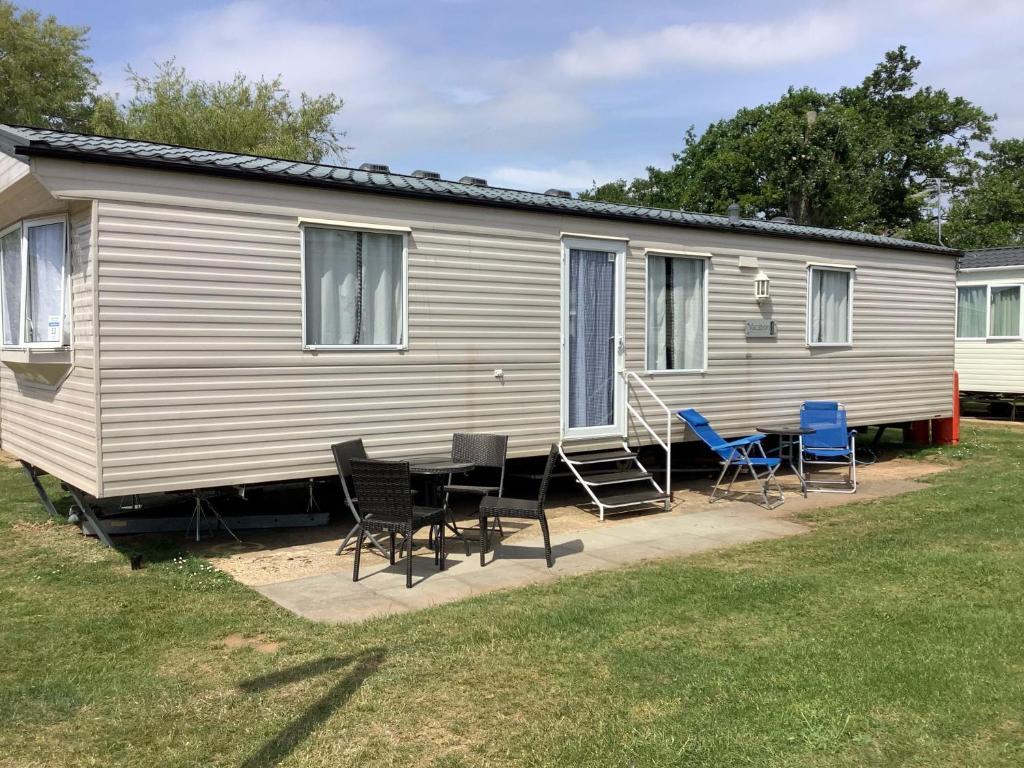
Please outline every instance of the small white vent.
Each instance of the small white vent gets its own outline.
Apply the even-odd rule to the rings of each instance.
[[[572,196],[570,191],[560,189],[553,188],[546,190],[545,195],[547,195],[560,197],[565,198],[571,198]]]
[[[412,174],[413,177],[432,180],[441,180],[442,176],[438,172],[426,170],[415,170]]]
[[[390,173],[390,169],[388,165],[384,164],[368,163],[364,163],[359,166],[359,170],[374,173]]]
[[[459,179],[460,183],[486,187],[488,184],[487,180],[482,178],[469,176],[464,176]]]

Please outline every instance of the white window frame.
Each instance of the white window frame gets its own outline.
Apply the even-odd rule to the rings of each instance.
[[[626,437],[626,389],[624,376],[626,352],[625,345],[625,332],[626,259],[629,250],[627,238],[584,236],[562,236],[561,241],[560,333],[560,435],[566,439]],[[596,251],[615,255],[615,349],[613,399],[613,424],[591,427],[569,428],[569,349],[568,340],[569,318],[569,252],[574,249]]]
[[[305,219],[299,218],[298,225],[300,240],[301,326],[301,349],[308,351],[407,351],[409,347],[408,239],[411,232],[410,228],[313,219]],[[400,309],[402,316],[399,323],[400,339],[398,344],[387,345],[375,344],[355,344],[335,345],[307,344],[306,289],[306,272],[305,227],[327,229],[339,229],[365,233],[373,233],[399,235],[402,237],[402,300]]]
[[[1024,284],[1012,282],[1006,283],[991,283],[986,285],[986,320],[985,327],[986,335],[985,340],[1019,340],[1024,338]],[[991,335],[991,306],[992,292],[993,288],[1001,289],[1004,288],[1015,288],[1018,290],[1020,313],[1018,324],[1018,335],[1001,336]]]
[[[706,373],[708,369],[709,335],[709,274],[711,270],[712,254],[707,252],[687,251],[676,251],[660,249],[645,249],[644,254],[644,365],[646,374],[654,376],[677,374],[699,374]],[[648,357],[648,318],[650,311],[649,280],[649,256],[658,256],[666,258],[683,258],[703,261],[704,265],[702,287],[704,297],[703,308],[703,367],[692,369],[652,369]]]
[[[849,348],[853,346],[854,338],[853,330],[855,286],[856,278],[856,267],[849,265],[837,265],[812,263],[807,265],[805,331],[807,346],[813,348]],[[848,297],[847,340],[842,342],[813,342],[812,337],[812,309],[813,287],[813,272],[820,271],[842,272],[848,274]]]
[[[988,332],[989,306],[990,298],[987,284],[958,284],[956,287],[956,303],[954,319],[954,327],[955,341],[985,341],[988,337]],[[959,321],[959,291],[963,288],[979,288],[985,291],[985,309],[984,334],[980,336],[973,336],[963,337],[958,335]]]
[[[0,231],[0,239],[15,231],[19,231],[19,256],[22,263],[22,267],[24,267],[25,256],[23,247],[24,241],[23,242],[22,222],[18,222],[1,230]],[[3,318],[0,314],[0,343],[4,349],[20,349],[22,344],[8,344],[3,342],[4,337],[3,330]],[[6,288],[2,269],[0,269],[0,307],[3,306],[6,295],[5,288]],[[22,272],[22,284],[20,293],[24,294],[24,272]],[[19,340],[23,338],[19,332]],[[20,325],[24,324],[22,319]]]
[[[19,338],[20,344],[3,344],[4,349],[44,349],[49,350],[70,348],[71,328],[68,301],[69,297],[70,255],[70,220],[67,214],[56,215],[22,220],[0,232],[1,237],[20,228],[21,234],[20,242],[21,278],[20,294],[21,298]],[[27,333],[28,233],[30,229],[56,223],[63,223],[64,235],[60,301],[61,317],[57,341],[26,341]],[[2,273],[0,275],[0,292],[4,289]]]

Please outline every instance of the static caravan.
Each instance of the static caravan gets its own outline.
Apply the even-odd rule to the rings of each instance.
[[[0,128],[0,222],[3,287],[0,436],[5,451],[95,497],[274,482],[334,474],[329,444],[360,435],[375,456],[447,451],[453,430],[509,434],[511,457],[545,454],[551,442],[667,438],[666,408],[698,407],[726,434],[748,431],[759,422],[793,420],[803,399],[842,400],[855,426],[951,416],[956,251],[863,233],[576,200],[554,189],[542,194],[489,187],[482,179],[445,180],[425,171],[402,176],[381,165],[353,169],[34,129]],[[687,437],[677,421],[669,443]]]
[[[1024,247],[1004,247],[967,252],[960,258],[957,280],[956,368],[959,374],[961,391],[966,395],[975,395],[988,399],[1004,397],[1011,400],[1024,395],[1024,312],[1021,293],[1024,286]]]

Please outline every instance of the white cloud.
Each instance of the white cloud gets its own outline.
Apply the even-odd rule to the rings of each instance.
[[[411,146],[430,147],[439,143],[471,150],[502,148],[528,149],[563,135],[588,111],[580,96],[539,76],[538,63],[503,61],[465,61],[455,55],[423,57],[417,51],[398,47],[382,30],[290,15],[287,8],[259,0],[237,0],[225,6],[184,16],[160,40],[135,56],[133,61],[158,62],[173,56],[193,76],[205,79],[228,79],[239,71],[252,78],[282,74],[285,86],[295,93],[303,91],[313,94],[333,92],[345,100],[338,126],[347,131],[346,142],[355,147],[350,159],[386,162],[398,151],[407,152]],[[105,80],[106,87],[123,90],[123,82],[115,74]]]
[[[251,77],[280,75],[294,94],[334,92],[346,101],[338,122],[354,150],[347,160],[386,162],[401,171],[416,167],[439,168],[446,176],[483,175],[496,185],[533,189],[564,188],[575,191],[616,178],[640,175],[648,163],[666,165],[687,123],[705,124],[744,105],[730,94],[703,95],[698,88],[682,93],[676,85],[684,72],[729,73],[745,80],[747,96],[764,83],[763,99],[777,98],[779,69],[805,62],[793,85],[858,81],[885,49],[905,39],[924,62],[920,78],[1000,112],[1000,134],[1006,136],[1024,126],[1024,110],[1018,105],[1024,59],[1018,36],[1024,2],[992,0],[985,13],[964,13],[956,0],[846,0],[803,12],[765,8],[764,16],[723,23],[730,11],[710,7],[699,22],[629,30],[596,27],[517,58],[501,58],[451,45],[448,49],[426,48],[416,35],[404,37],[380,15],[372,26],[348,23],[344,4],[314,4],[320,13],[271,0],[236,0],[201,11],[185,13],[164,28],[128,35],[118,53],[146,73],[150,64],[173,56],[196,77],[225,80],[240,71]],[[119,61],[105,67],[105,87],[126,92]],[[536,159],[560,156],[577,160],[545,165]]]
[[[669,67],[749,70],[829,57],[850,48],[858,36],[860,24],[856,17],[844,10],[804,15],[778,22],[722,23],[698,23],[674,25],[633,35],[626,35],[595,29],[575,35],[568,47],[554,54],[558,69],[568,76],[587,79],[612,79],[638,77]]]
[[[576,160],[545,168],[507,165],[495,167],[488,171],[487,178],[492,186],[542,191],[551,188],[561,189],[576,192],[588,189],[596,182],[600,183],[613,179],[635,175],[635,171],[631,168],[600,167],[588,162]]]

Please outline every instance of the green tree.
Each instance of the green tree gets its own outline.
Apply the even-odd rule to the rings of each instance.
[[[977,175],[976,182],[952,200],[943,231],[943,239],[946,244],[965,249],[1012,245],[1024,245],[1024,140],[1019,139],[993,140],[989,150],[977,153],[983,163]],[[935,228],[927,225],[914,233],[922,239],[935,240]]]
[[[154,76],[144,76],[129,68],[128,74],[135,93],[126,105],[120,105],[110,96],[100,99],[93,114],[92,129],[95,133],[238,153],[262,155],[307,162],[319,162],[327,158],[341,161],[347,148],[340,141],[344,134],[331,127],[344,102],[333,94],[312,97],[302,92],[298,105],[294,105],[279,76],[271,80],[251,81],[241,74],[226,82],[208,82],[191,79],[184,69],[171,60],[158,65]]]
[[[650,167],[645,178],[596,186],[583,197],[722,214],[731,202],[738,202],[746,216],[787,216],[803,224],[875,231],[907,230],[922,219],[920,195],[926,177],[943,176],[955,186],[967,184],[977,166],[970,144],[990,137],[992,116],[963,99],[929,87],[915,88],[914,74],[921,63],[902,47],[887,56],[861,84],[826,94],[809,88],[790,88],[777,102],[739,110],[733,117],[713,123],[700,137],[691,128],[686,134],[682,151],[674,155],[674,165],[666,171]]]
[[[93,94],[98,80],[91,68],[92,61],[84,52],[87,42],[88,28],[60,25],[53,16],[43,17],[33,10],[20,11],[14,4],[0,0],[0,122],[56,129],[83,130],[88,124],[92,110]]]

